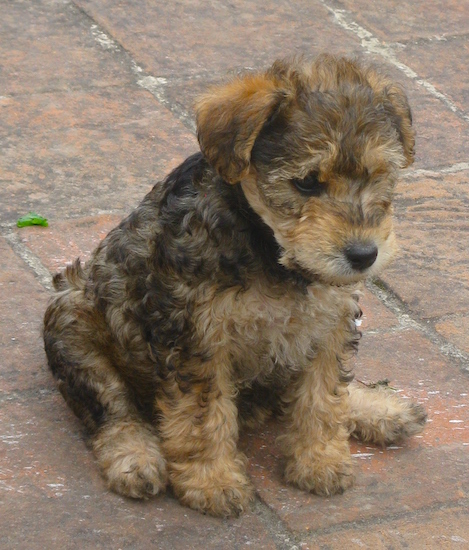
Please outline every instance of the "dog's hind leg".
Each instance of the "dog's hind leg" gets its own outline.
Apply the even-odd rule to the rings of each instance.
[[[427,416],[423,407],[411,400],[403,399],[391,389],[380,385],[373,387],[352,383],[349,387],[349,394],[350,422],[349,426],[351,434],[361,441],[374,443],[382,446],[398,442],[408,437],[420,433],[426,421]]]
[[[166,487],[166,466],[159,447],[159,440],[152,425],[145,421],[133,401],[131,391],[106,354],[104,343],[97,340],[104,329],[92,308],[87,306],[83,293],[80,289],[69,289],[58,296],[46,312],[44,326],[44,341],[49,364],[60,391],[72,410],[84,423],[90,435],[90,442],[96,456],[99,466],[109,488],[125,496],[143,498],[154,495]]]

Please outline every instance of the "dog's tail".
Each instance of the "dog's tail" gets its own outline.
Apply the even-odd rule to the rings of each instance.
[[[68,265],[64,271],[55,274],[52,281],[54,288],[57,292],[65,291],[70,289],[77,290],[84,290],[86,279],[80,258],[77,258],[72,264]]]

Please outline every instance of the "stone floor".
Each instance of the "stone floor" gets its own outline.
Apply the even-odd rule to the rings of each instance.
[[[197,1],[105,0],[0,0],[0,547],[24,549],[236,549],[463,548],[469,546],[469,138],[469,0],[281,0]],[[397,191],[396,220],[401,254],[382,279],[370,284],[364,298],[364,335],[356,366],[357,377],[365,382],[388,378],[394,388],[426,405],[430,420],[423,434],[404,445],[380,449],[352,442],[357,478],[356,486],[343,495],[325,499],[306,494],[284,484],[274,424],[243,436],[241,444],[249,459],[249,472],[258,493],[252,510],[237,520],[217,520],[181,507],[171,494],[144,502],[129,501],[105,490],[78,424],[55,389],[48,372],[40,336],[41,318],[50,293],[50,273],[79,255],[85,260],[99,240],[139,201],[155,182],[197,148],[191,107],[194,97],[209,83],[243,67],[266,67],[275,57],[304,52],[309,55],[323,50],[356,55],[382,63],[408,91],[418,135],[416,164],[404,174]],[[15,221],[32,209],[49,219],[49,227],[16,228]]]

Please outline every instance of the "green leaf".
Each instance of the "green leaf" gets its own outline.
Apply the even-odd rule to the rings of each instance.
[[[28,214],[22,217],[17,220],[17,227],[24,227],[34,225],[39,225],[47,227],[48,223],[47,219],[33,212],[29,212]]]

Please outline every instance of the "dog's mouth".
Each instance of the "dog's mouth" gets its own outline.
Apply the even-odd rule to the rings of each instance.
[[[386,254],[387,247],[380,248],[372,241],[359,241],[355,240],[333,254],[318,254],[317,250],[306,259],[303,254],[301,260],[284,252],[280,259],[280,263],[287,269],[296,273],[311,284],[315,282],[335,286],[342,286],[359,282],[379,272],[383,266],[387,264],[393,254],[391,247]]]
[[[341,270],[337,270],[333,273],[322,273],[309,268],[305,268],[296,262],[293,263],[289,262],[287,269],[303,279],[308,284],[319,283],[324,285],[337,286],[344,286],[354,284],[367,278],[370,274],[370,270],[368,269],[355,270],[350,268]]]

